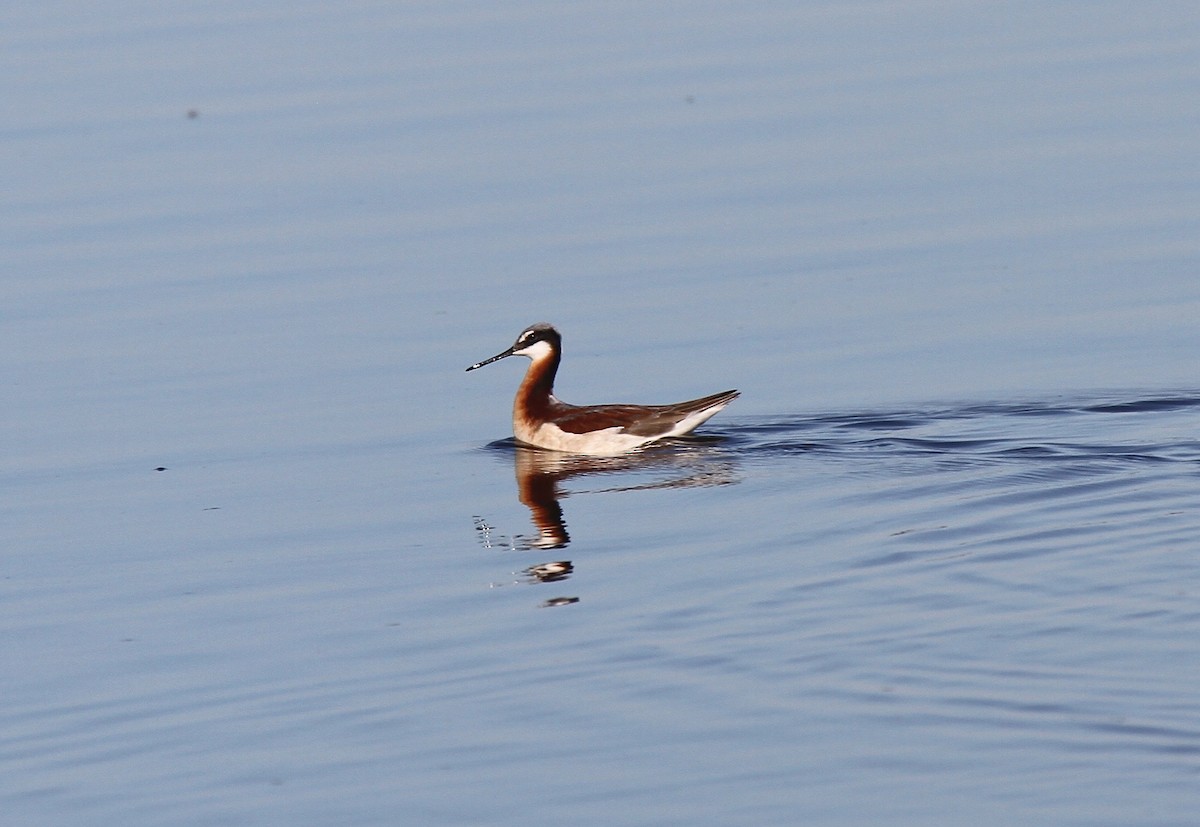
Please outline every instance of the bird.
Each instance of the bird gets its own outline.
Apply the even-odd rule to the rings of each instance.
[[[516,440],[528,446],[573,454],[612,455],[632,452],[661,439],[689,434],[739,396],[739,390],[730,390],[674,404],[658,405],[610,404],[577,406],[564,403],[554,395],[553,385],[562,355],[562,336],[552,324],[542,322],[530,326],[521,332],[512,346],[500,353],[465,368],[469,372],[513,355],[526,356],[532,361],[516,393],[513,405],[513,429]]]

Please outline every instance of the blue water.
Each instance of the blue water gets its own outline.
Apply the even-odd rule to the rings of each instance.
[[[1192,504],[1200,488],[1200,442],[1193,437],[1200,397],[1177,394],[1064,399],[738,420],[714,431],[721,441],[663,449],[618,470],[588,461],[549,463],[572,542],[548,557],[490,532],[484,549],[498,575],[536,561],[571,559],[570,580],[509,589],[531,607],[543,596],[579,598],[535,633],[513,626],[519,669],[486,668],[479,694],[503,720],[527,720],[532,736],[551,737],[576,781],[555,792],[555,805],[578,816],[599,787],[636,822],[788,823],[801,816],[839,823],[1012,823],[1186,823],[1200,764],[1194,660],[1196,628],[1194,542],[1200,519]],[[684,796],[657,785],[682,774],[693,782]],[[518,449],[498,447],[496,461],[507,461]],[[517,788],[520,770],[499,773]],[[664,798],[672,802],[669,815],[653,805]],[[517,703],[531,684],[544,689]]]
[[[758,4],[751,9],[693,4],[127,4],[119,10],[63,1],[13,10],[0,28],[7,117],[0,129],[0,400],[0,695],[0,822],[61,825],[598,824],[1191,825],[1200,806],[1199,644],[1200,423],[1196,77],[1199,16],[1191,4]],[[737,386],[744,395],[691,439],[621,459],[579,460],[516,448],[508,420],[519,360],[463,373],[539,319],[556,323],[566,339],[558,392],[568,402],[669,402]]]

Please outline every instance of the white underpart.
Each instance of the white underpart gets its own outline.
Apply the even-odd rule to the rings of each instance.
[[[607,455],[626,453],[658,438],[639,436],[621,433],[621,428],[614,427],[582,434],[564,431],[552,423],[544,423],[539,426],[531,428],[522,423],[514,423],[515,436],[518,440],[527,444],[551,450],[580,454]]]

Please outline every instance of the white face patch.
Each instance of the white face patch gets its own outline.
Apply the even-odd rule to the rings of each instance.
[[[513,351],[514,355],[522,355],[528,357],[535,362],[545,358],[551,355],[552,351],[551,345],[546,340],[539,340],[532,344]]]

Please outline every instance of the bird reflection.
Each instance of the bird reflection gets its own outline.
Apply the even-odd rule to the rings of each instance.
[[[549,550],[565,548],[571,541],[560,500],[567,497],[585,494],[728,485],[738,481],[730,455],[714,446],[715,441],[692,438],[683,443],[671,444],[637,453],[608,457],[573,455],[522,446],[510,440],[495,444],[512,452],[519,501],[529,509],[535,534],[514,536],[511,543],[495,535],[492,527],[479,516],[475,526],[484,547],[509,546],[518,550]],[[551,583],[565,581],[574,573],[572,561],[560,560],[530,566],[519,572],[523,583]],[[620,484],[595,488],[566,488],[567,482],[585,479],[611,478]],[[578,597],[561,597],[545,601],[542,606],[557,606],[578,602]]]
[[[559,485],[561,481],[583,471],[555,473],[555,465],[551,452],[517,445],[515,456],[515,469],[519,501],[530,510],[532,523],[537,530],[537,535],[531,538],[517,535],[524,548],[553,549],[566,547],[571,541],[565,525],[563,510],[559,502],[562,495]],[[579,457],[583,461],[589,458]]]
[[[555,561],[527,567],[523,573],[531,582],[542,582],[547,583],[556,582],[567,579],[574,569],[572,561]]]
[[[570,541],[560,500],[572,494],[697,487],[730,484],[737,481],[728,459],[719,460],[700,450],[661,449],[609,457],[573,455],[514,445],[514,461],[519,500],[529,509],[537,535],[533,537],[518,536],[524,548],[552,549],[565,547]],[[575,478],[628,474],[646,471],[668,471],[668,478],[585,491],[564,492],[561,484]]]

